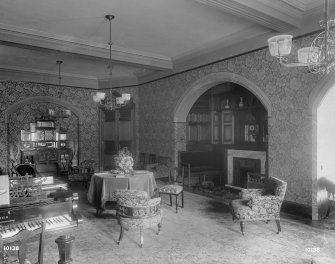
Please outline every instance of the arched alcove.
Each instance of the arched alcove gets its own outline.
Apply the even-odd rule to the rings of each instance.
[[[195,103],[205,92],[214,87],[226,83],[230,83],[238,85],[246,89],[258,99],[264,107],[266,111],[267,118],[271,117],[271,105],[270,101],[264,92],[255,84],[244,77],[233,73],[221,72],[217,73],[213,73],[209,74],[189,85],[188,87],[178,101],[174,110],[175,136],[175,151],[174,155],[175,163],[177,166],[178,156],[178,152],[186,149],[186,139],[187,117],[192,107]],[[267,163],[266,160],[263,166],[267,172]],[[267,160],[267,157],[264,159]]]
[[[212,87],[221,83],[230,82],[238,84],[244,87],[254,94],[262,103],[266,109],[268,113],[268,117],[271,117],[271,102],[265,94],[260,88],[250,81],[244,77],[233,73],[220,72],[218,73],[211,73],[200,79],[188,86],[184,93],[180,98],[176,105],[174,112],[174,122],[186,122],[186,118],[191,108],[197,99],[205,92]]]
[[[71,115],[66,118],[62,118],[57,121],[58,127],[67,133],[68,143],[71,149],[76,149],[76,159],[79,159],[79,149],[80,125],[82,124],[83,120],[81,112],[71,104],[62,100],[48,96],[38,96],[34,97],[29,97],[17,102],[13,104],[5,110],[6,135],[7,153],[7,166],[8,168],[10,159],[12,159],[19,163],[21,145],[20,132],[22,130],[29,130],[29,124],[39,117],[42,112],[44,117],[48,113],[48,109],[57,109],[62,111],[67,110],[71,110]]]

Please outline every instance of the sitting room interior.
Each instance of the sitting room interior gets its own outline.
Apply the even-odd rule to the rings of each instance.
[[[1,261],[5,264],[16,258],[27,264],[30,257],[42,263],[297,263],[335,263],[335,166],[333,160],[335,122],[331,117],[335,112],[335,40],[333,36],[335,1],[291,0],[248,0],[206,0],[78,1],[7,0],[0,3],[0,209]]]

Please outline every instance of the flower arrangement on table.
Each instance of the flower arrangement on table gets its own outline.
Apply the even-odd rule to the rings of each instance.
[[[125,173],[127,174],[132,172],[133,171],[134,159],[131,152],[129,151],[127,147],[123,148],[122,148],[114,158],[115,163],[117,171],[118,171],[121,173]]]

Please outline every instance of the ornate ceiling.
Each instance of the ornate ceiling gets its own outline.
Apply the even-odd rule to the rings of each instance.
[[[298,36],[318,29],[318,22],[323,16],[323,1],[303,0],[137,0],[13,0],[1,0],[0,5],[0,79],[16,79],[49,83],[58,83],[58,70],[57,60],[62,60],[61,70],[62,84],[95,88],[105,88],[108,79],[109,37],[109,23],[104,16],[112,13],[116,18],[112,22],[112,38],[113,86],[136,85],[169,74],[266,46],[266,38],[279,33],[288,33]]]

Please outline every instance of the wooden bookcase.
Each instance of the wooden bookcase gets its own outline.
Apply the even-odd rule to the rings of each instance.
[[[59,132],[56,124],[56,120],[52,119],[37,119],[36,122],[31,124],[30,131],[21,131],[21,163],[30,163],[36,165],[36,170],[40,175],[51,176],[56,176],[60,174],[67,175],[69,171],[73,154],[71,149],[67,147],[66,136],[65,132]]]

